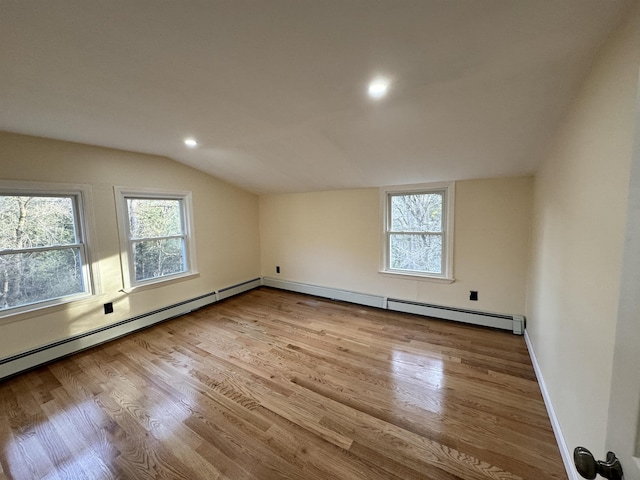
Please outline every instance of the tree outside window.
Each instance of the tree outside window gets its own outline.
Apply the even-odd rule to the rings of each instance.
[[[384,238],[385,250],[383,256],[383,272],[410,275],[441,278],[451,280],[452,220],[453,183],[433,185],[394,187],[389,187],[381,190],[384,200]]]
[[[442,274],[443,270],[442,242],[443,232],[442,212],[443,208],[443,192],[435,193],[403,194],[390,196],[391,225],[389,242],[390,252],[390,267],[394,269],[429,273]]]
[[[162,199],[127,198],[127,208],[129,216],[129,228],[135,271],[135,281],[142,281],[181,273],[187,271],[187,265],[185,253],[185,236],[183,226],[181,200]]]
[[[79,219],[80,199],[79,195],[20,194],[2,193],[0,197],[0,313],[27,306],[87,293],[90,289],[87,274],[84,237]]]
[[[131,191],[116,187],[116,195],[119,207],[119,219],[121,234],[122,258],[126,287],[130,288],[181,277],[194,273],[195,265],[192,230],[190,193],[170,193],[150,191]]]

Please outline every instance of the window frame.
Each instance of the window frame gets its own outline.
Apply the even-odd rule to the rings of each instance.
[[[389,186],[380,188],[380,206],[382,218],[381,225],[381,242],[382,248],[379,273],[388,274],[398,277],[405,277],[413,279],[450,283],[454,282],[453,271],[454,223],[455,182],[439,182],[435,183]],[[442,231],[438,232],[442,238],[442,274],[435,273],[396,269],[390,267],[390,239],[393,232],[390,228],[391,224],[391,197],[396,196],[418,194],[431,194],[438,193],[443,195]]]
[[[0,312],[0,319],[4,319],[27,313],[80,301],[93,297],[98,293],[97,268],[92,262],[91,247],[95,229],[92,213],[92,200],[91,189],[88,185],[39,182],[6,181],[0,180],[0,195],[7,196],[59,197],[72,199],[74,224],[76,231],[76,243],[65,245],[53,245],[49,246],[2,250],[2,254],[11,254],[48,251],[67,249],[78,249],[81,262],[81,268],[84,291],[9,308]]]
[[[192,193],[188,191],[173,191],[161,189],[147,189],[120,187],[114,187],[118,227],[120,242],[120,254],[124,291],[129,292],[141,288],[157,286],[169,282],[189,278],[198,274],[196,261]],[[184,237],[184,258],[186,266],[185,271],[169,275],[141,280],[136,280],[135,276],[136,272],[133,247],[134,243],[141,239],[131,239],[129,211],[127,204],[127,199],[168,200],[176,200],[180,201],[183,234],[171,238]]]

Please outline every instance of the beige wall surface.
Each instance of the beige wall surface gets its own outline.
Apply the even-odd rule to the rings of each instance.
[[[363,189],[299,194],[269,195],[259,197],[262,275],[292,281],[408,300],[503,313],[524,314],[530,239],[530,225],[532,202],[532,177],[518,177],[464,181],[456,182],[454,252],[454,283],[446,284],[379,273],[382,243],[379,189]],[[469,290],[479,291],[479,301],[469,301]],[[281,266],[281,273],[276,275],[275,266]]]
[[[166,158],[0,132],[0,180],[10,180],[83,184],[90,187],[96,235],[89,247],[100,291],[90,299],[31,313],[0,319],[0,359],[7,356],[182,301],[259,276],[258,200],[256,196],[219,181],[212,177]],[[127,294],[119,291],[123,288],[113,186],[192,191],[193,200],[198,276]],[[115,313],[105,316],[102,305],[113,301]]]
[[[570,450],[580,445],[590,448],[599,458],[603,456],[610,387],[629,172],[633,141],[634,107],[640,62],[640,8],[636,8],[603,48],[555,141],[553,148],[538,172],[535,183],[531,273],[527,310],[529,335],[565,439]]]

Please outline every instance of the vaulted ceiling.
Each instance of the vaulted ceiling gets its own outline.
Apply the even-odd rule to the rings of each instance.
[[[297,192],[534,173],[599,48],[631,4],[625,0],[115,0],[0,0],[0,130],[168,156],[256,193]],[[379,75],[391,81],[388,96],[378,100],[367,97],[367,83]],[[182,141],[190,135],[198,140],[198,148],[186,148]]]

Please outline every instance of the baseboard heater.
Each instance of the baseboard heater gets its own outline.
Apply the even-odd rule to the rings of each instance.
[[[395,299],[387,299],[387,308],[391,310],[467,323],[501,329],[509,330],[516,334],[520,335],[524,334],[525,320],[524,316],[518,315],[506,315],[480,311],[468,310],[423,303],[413,302]]]
[[[425,316],[508,330],[520,335],[524,333],[525,321],[524,315],[510,315],[464,309],[388,298],[382,296],[366,294],[326,287],[322,287],[308,284],[277,279],[269,277],[263,277],[263,285],[275,288],[358,304]]]
[[[510,330],[515,334],[524,334],[525,318],[519,315],[507,315],[448,307],[388,298],[380,296],[264,277],[251,280],[234,285],[122,321],[67,338],[21,353],[0,359],[0,380],[49,362],[115,339],[144,328],[185,314],[216,302],[253,289],[263,285],[275,288],[373,307],[497,328]]]
[[[386,308],[385,303],[385,297],[374,295],[360,293],[338,289],[290,281],[276,279],[269,277],[263,277],[263,285],[275,288],[332,299],[363,305],[380,308]]]
[[[239,294],[253,289],[258,287],[262,285],[262,281],[260,277],[255,279],[251,280],[218,290],[217,293],[217,300],[219,301]]]
[[[21,353],[0,359],[0,379],[5,378],[35,367],[109,341],[161,322],[180,316],[216,302],[260,286],[262,283],[260,277],[252,280],[228,287],[216,292],[212,292],[144,314],[64,339]]]

